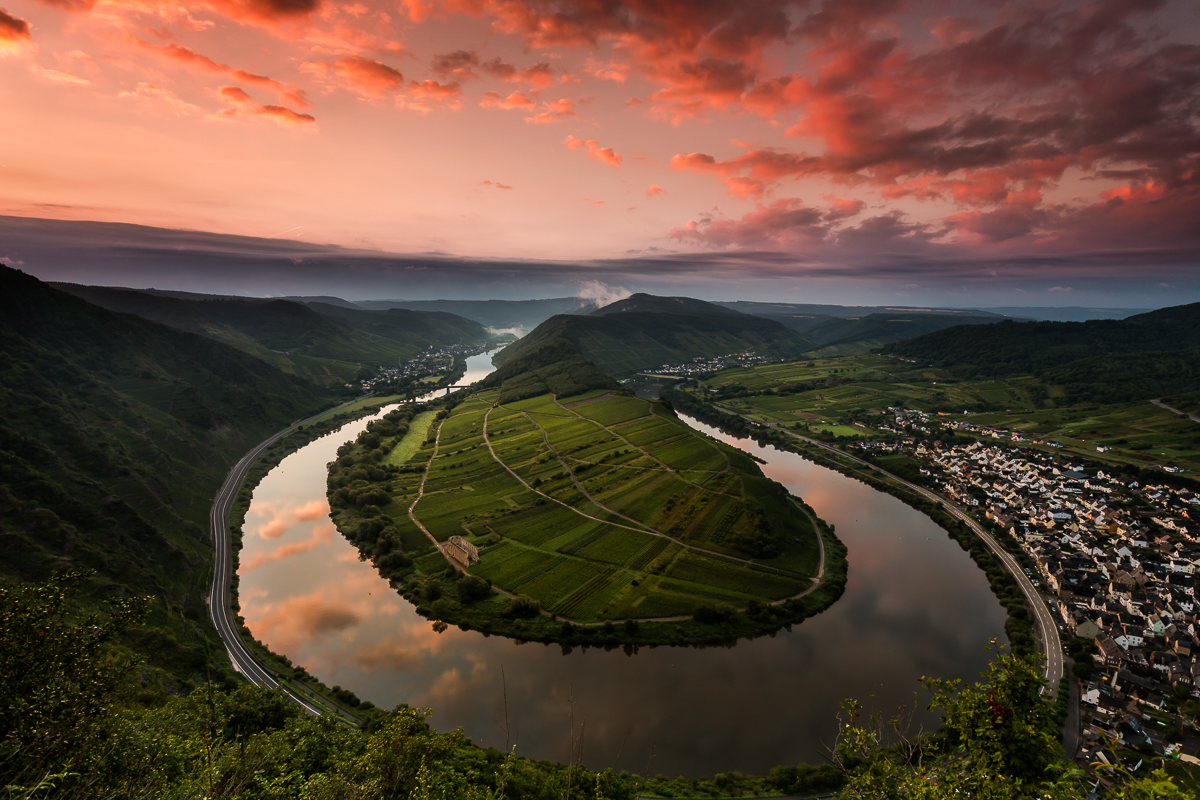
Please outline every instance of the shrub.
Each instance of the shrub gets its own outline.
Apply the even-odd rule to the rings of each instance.
[[[465,575],[456,582],[456,588],[460,601],[465,604],[471,604],[487,598],[491,594],[491,590],[486,581],[478,577],[470,575]]]
[[[540,602],[534,598],[524,595],[520,595],[509,600],[506,611],[509,616],[523,618],[535,617],[541,610]]]

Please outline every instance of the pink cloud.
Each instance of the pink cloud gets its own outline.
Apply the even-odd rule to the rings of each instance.
[[[651,184],[646,191],[646,195],[649,197],[668,194],[667,190],[656,184]]]
[[[564,142],[570,150],[583,149],[590,158],[618,169],[620,168],[622,161],[622,156],[610,147],[601,147],[596,140],[581,140],[569,134]]]
[[[541,124],[554,123],[566,118],[577,118],[574,102],[568,99],[560,99],[546,104],[546,109],[540,113],[526,118],[526,122]]]
[[[291,556],[309,552],[321,544],[327,542],[331,539],[335,529],[331,521],[314,527],[309,538],[303,541],[282,545],[267,553],[261,553],[242,560],[239,565],[241,570],[250,571],[262,566]],[[263,538],[276,538],[264,536]]]
[[[502,98],[498,92],[488,91],[481,97],[480,107],[491,108],[514,109],[532,109],[536,106],[536,102],[521,91],[517,90]]]
[[[376,99],[398,91],[404,87],[404,77],[401,72],[381,62],[358,55],[350,55],[332,62],[318,61],[301,64],[299,69],[317,77],[335,80],[346,88],[368,98]]]
[[[307,98],[293,87],[289,87],[272,78],[252,73],[220,63],[191,49],[177,44],[154,45],[131,35],[132,40],[138,48],[197,71],[209,73],[229,75],[241,83],[266,87],[275,90],[297,104],[303,106],[307,106]]]

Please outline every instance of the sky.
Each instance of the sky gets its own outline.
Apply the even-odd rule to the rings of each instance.
[[[1200,5],[1191,0],[1017,1],[971,0],[352,0],[0,0],[0,215],[116,223],[267,239],[327,253],[402,254],[459,264],[409,294],[552,296],[590,282],[716,298],[961,304],[1158,306],[1200,300]],[[0,261],[38,268],[38,246],[15,250],[0,237]]]

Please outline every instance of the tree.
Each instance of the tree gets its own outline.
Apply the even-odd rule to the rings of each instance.
[[[1040,694],[1045,684],[1038,667],[1037,657],[1002,654],[992,661],[979,684],[964,685],[961,680],[924,679],[923,684],[933,693],[929,708],[940,710],[944,727],[935,735],[909,738],[902,717],[885,721],[877,715],[860,722],[861,707],[856,701],[846,701],[834,759],[847,773],[848,781],[843,798],[880,798],[903,797],[913,800],[931,800],[970,797],[985,800],[1013,800],[1036,797],[1057,800],[1084,800],[1089,791],[1078,768],[1063,760],[1051,704]],[[1150,778],[1129,781],[1128,776],[1113,775],[1119,783],[1111,798],[1181,798],[1189,796],[1161,771]]]

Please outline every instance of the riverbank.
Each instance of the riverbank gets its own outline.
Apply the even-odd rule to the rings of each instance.
[[[828,449],[725,411],[677,389],[663,390],[662,398],[679,412],[690,415],[731,435],[746,438],[792,452],[893,496],[929,517],[966,551],[986,575],[993,593],[1004,607],[1008,616],[1004,627],[1013,653],[1028,654],[1036,650],[1036,642],[1029,607],[1015,579],[995,555],[964,523],[947,512],[942,505],[898,482],[890,480],[852,456],[839,457]]]
[[[361,700],[354,693],[339,686],[330,687],[282,654],[276,652],[255,637],[241,614],[240,587],[240,554],[244,544],[244,526],[254,491],[265,476],[278,466],[285,458],[316,440],[333,433],[350,423],[379,412],[380,408],[405,398],[390,395],[379,397],[371,396],[331,410],[297,427],[262,451],[246,472],[230,508],[228,519],[230,531],[232,567],[230,581],[229,604],[234,614],[238,634],[249,651],[259,662],[306,699],[334,710],[344,719],[360,719],[362,714],[374,708],[373,704]]]

